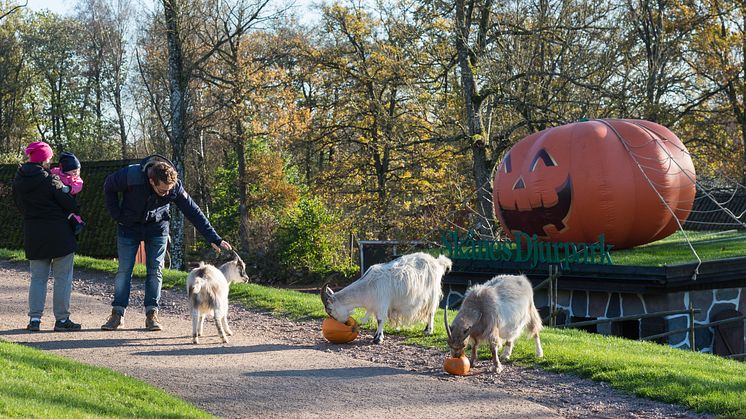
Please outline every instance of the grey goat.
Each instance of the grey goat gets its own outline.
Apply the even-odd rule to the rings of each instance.
[[[500,275],[483,284],[474,285],[468,289],[453,324],[449,326],[446,309],[444,315],[444,319],[451,356],[456,357],[462,356],[467,345],[471,343],[471,352],[470,361],[473,366],[476,361],[477,347],[482,342],[489,342],[496,373],[503,370],[500,359],[507,361],[511,355],[515,340],[520,336],[525,327],[528,327],[530,335],[534,337],[537,357],[543,357],[543,352],[539,335],[542,328],[542,323],[533,301],[533,290],[529,281],[524,275]],[[496,355],[504,341],[506,346],[500,357]]]
[[[192,309],[193,343],[199,343],[199,338],[203,333],[203,326],[205,318],[210,314],[214,316],[219,335],[224,343],[228,343],[226,335],[232,336],[233,334],[227,322],[229,284],[233,282],[247,282],[248,278],[245,272],[245,264],[234,251],[234,259],[221,265],[219,269],[203,262],[189,273],[187,280],[187,290]]]

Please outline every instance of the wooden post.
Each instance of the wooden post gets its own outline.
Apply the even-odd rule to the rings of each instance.
[[[696,352],[695,330],[694,325],[694,310],[693,305],[691,301],[691,295],[690,293],[689,310],[689,330],[691,350]]]
[[[554,299],[555,317],[554,326],[556,326],[556,318],[558,314],[558,283],[559,269],[559,265],[555,266],[553,278],[554,278],[554,291],[553,293]]]

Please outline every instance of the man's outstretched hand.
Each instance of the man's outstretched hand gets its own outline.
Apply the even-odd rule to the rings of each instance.
[[[215,249],[215,251],[219,253],[221,252],[221,248],[229,251],[233,249],[231,245],[227,242],[223,240],[223,241],[220,242],[219,246],[214,243],[210,245]]]

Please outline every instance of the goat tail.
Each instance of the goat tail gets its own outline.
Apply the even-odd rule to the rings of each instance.
[[[202,288],[205,283],[205,279],[201,277],[195,277],[192,286],[190,290],[190,295],[197,294],[199,294]]]
[[[528,309],[529,313],[529,318],[528,327],[532,337],[538,337],[540,332],[543,328],[542,321],[537,309],[536,309],[532,296],[529,300],[529,305]]]

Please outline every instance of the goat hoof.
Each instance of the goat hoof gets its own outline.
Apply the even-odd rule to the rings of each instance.
[[[383,337],[376,335],[375,337],[374,335],[373,342],[375,344],[381,344],[383,341]]]
[[[193,344],[197,344],[199,343],[199,339],[197,337],[193,337]]]
[[[427,327],[424,331],[424,334],[428,336],[431,336],[433,334],[433,330],[428,328]]]

